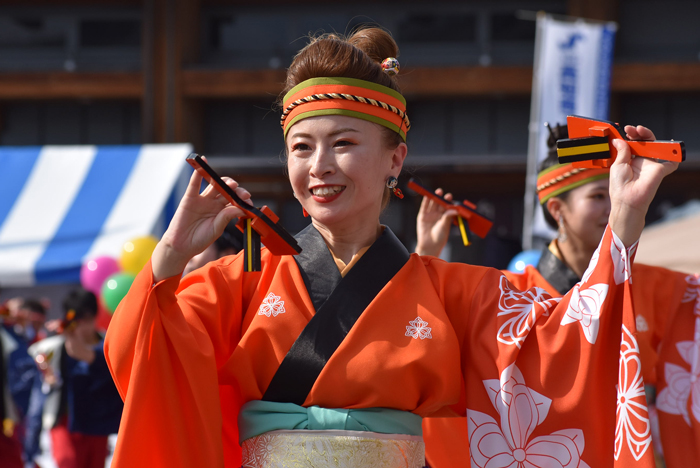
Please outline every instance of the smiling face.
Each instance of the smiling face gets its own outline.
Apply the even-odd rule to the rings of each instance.
[[[289,176],[295,195],[314,221],[339,234],[352,231],[364,226],[377,228],[386,179],[390,176],[398,177],[407,151],[406,144],[400,143],[395,149],[388,146],[383,126],[357,118],[336,115],[310,117],[295,123],[289,131],[286,141]]]
[[[570,191],[566,199],[557,210],[563,217],[568,238],[585,249],[592,251],[596,249],[603,235],[610,213],[609,180],[605,179],[585,184]],[[555,219],[558,219],[558,214],[552,213]]]

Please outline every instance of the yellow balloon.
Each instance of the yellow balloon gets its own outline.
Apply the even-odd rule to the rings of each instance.
[[[158,241],[154,236],[143,236],[124,243],[119,261],[121,267],[124,272],[131,273],[135,275],[139,273],[149,260]]]

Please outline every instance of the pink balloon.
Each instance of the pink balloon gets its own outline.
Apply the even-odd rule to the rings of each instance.
[[[99,295],[104,281],[111,275],[120,271],[119,262],[115,259],[108,256],[102,256],[86,261],[81,268],[80,277],[82,286],[87,290]]]

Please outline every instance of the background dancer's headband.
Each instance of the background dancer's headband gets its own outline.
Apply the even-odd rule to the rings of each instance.
[[[284,131],[285,138],[290,127],[295,123],[303,119],[323,115],[341,115],[355,117],[379,124],[398,133],[405,142],[406,133],[410,128],[410,122],[406,113],[406,102],[403,96],[395,90],[376,83],[358,79],[339,77],[326,77],[309,79],[292,88],[285,96],[283,102],[284,110],[280,121]]]
[[[545,203],[551,198],[593,181],[609,178],[609,168],[603,168],[590,169],[584,168],[576,168],[571,164],[557,164],[542,171],[538,174],[537,185],[537,192],[541,204]]]

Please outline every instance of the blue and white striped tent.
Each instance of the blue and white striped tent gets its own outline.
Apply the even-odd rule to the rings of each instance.
[[[119,258],[123,243],[136,237],[148,235],[161,235],[184,191],[191,170],[185,160],[192,148],[188,143],[171,145],[0,147],[0,287],[22,287],[40,284],[78,282],[80,267],[85,260],[104,255]]]

